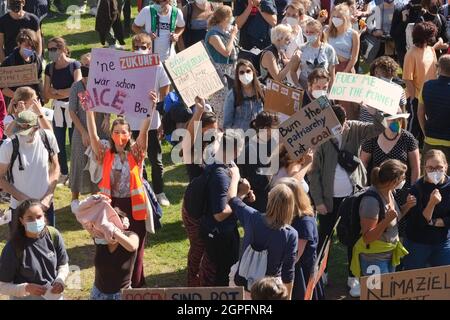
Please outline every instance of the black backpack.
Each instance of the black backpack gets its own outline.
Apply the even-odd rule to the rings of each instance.
[[[345,198],[339,207],[338,212],[338,216],[342,218],[337,227],[337,235],[339,240],[343,245],[351,247],[357,242],[361,235],[361,231],[359,207],[362,199],[367,196],[376,198],[379,204],[379,221],[383,219],[385,215],[385,210],[383,201],[377,192],[366,187],[358,191],[352,195]]]
[[[22,165],[22,160],[19,153],[19,141],[17,136],[16,136],[11,140],[13,147],[13,149],[10,161],[10,164],[6,176],[8,181],[12,184],[14,184],[14,178],[12,172],[13,166],[16,159],[18,159],[19,163],[19,170],[22,171],[24,170],[23,163]],[[42,141],[49,155],[49,161],[51,164],[52,160],[52,156],[55,154],[53,149],[51,147],[46,133],[44,129],[39,129],[39,134]]]

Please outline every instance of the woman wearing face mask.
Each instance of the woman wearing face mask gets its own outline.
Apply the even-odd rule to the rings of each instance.
[[[333,8],[331,15],[331,19],[329,27],[326,34],[328,43],[335,49],[339,62],[336,66],[336,72],[356,73],[354,67],[358,59],[360,43],[359,38],[359,33],[352,29],[350,18],[350,8],[345,4],[341,4]]]
[[[95,239],[95,246],[96,248],[94,261],[95,273],[94,284],[91,291],[90,300],[121,300],[121,289],[131,289],[131,280],[134,266],[136,259],[139,242],[139,238],[136,233],[129,231],[123,231],[116,227],[112,223],[108,223],[111,227],[113,238],[111,242],[101,239],[102,241]],[[129,228],[129,223],[128,219],[123,212],[117,211],[118,214],[124,226],[125,230]]]
[[[312,71],[317,68],[324,68],[330,73],[330,87],[333,84],[335,75],[335,67],[338,63],[338,61],[336,53],[332,46],[325,42],[323,42],[323,36],[322,32],[323,28],[320,22],[316,20],[312,20],[306,24],[305,36],[307,43],[300,48],[301,56],[294,55],[291,61],[292,65],[290,70],[292,79],[293,79],[296,86],[306,89],[307,87],[307,78]],[[300,69],[300,76],[297,78],[297,73]]]
[[[39,200],[26,200],[17,207],[17,227],[12,236],[3,249],[0,259],[0,294],[9,296],[14,300],[44,300],[44,294],[48,300],[52,297],[57,298],[63,293],[66,279],[69,273],[68,257],[62,236],[55,228],[47,226],[43,209]]]
[[[401,243],[399,238],[398,229],[398,222],[416,204],[416,199],[412,196],[405,207],[400,208],[393,195],[395,190],[401,188],[405,181],[406,165],[397,160],[388,160],[382,163],[380,167],[375,167],[372,171],[371,176],[372,186],[368,189],[368,193],[362,197],[359,207],[360,222],[362,235],[353,248],[353,255],[351,265],[351,270],[356,277],[368,276],[374,273],[374,267],[377,267],[375,272],[381,274],[394,272],[396,266],[400,264],[400,259],[408,253]]]
[[[42,57],[37,54],[36,49],[36,40],[37,42],[36,34],[33,30],[29,29],[22,29],[17,36],[16,40],[17,46],[11,54],[5,59],[1,65],[1,67],[17,66],[31,64],[35,63],[37,67],[37,76],[40,83],[30,85],[36,92],[42,104],[44,100],[42,77]],[[2,91],[3,95],[8,98],[12,98],[17,87],[12,87],[10,88],[3,88]]]
[[[82,78],[79,62],[69,58],[70,52],[64,39],[56,37],[49,40],[48,45],[48,53],[49,57],[52,62],[47,65],[45,69],[45,79],[44,94],[46,100],[53,99],[53,107],[54,111],[53,122],[53,128],[58,144],[59,149],[58,158],[61,169],[61,175],[58,183],[65,184],[68,180],[68,173],[67,155],[65,150],[67,128],[69,131],[69,141],[71,140],[72,134],[72,121],[70,117],[69,106],[69,98],[72,84],[81,80]]]
[[[272,79],[279,82],[283,82],[285,79],[290,69],[291,64],[286,55],[286,52],[289,45],[293,40],[292,27],[289,25],[281,24],[271,29],[271,39],[272,45],[263,50],[261,57],[260,70],[262,82],[265,83],[268,78]]]
[[[405,246],[410,253],[403,261],[404,268],[407,270],[448,265],[450,264],[450,235],[449,231],[450,223],[450,181],[446,173],[448,167],[447,160],[443,152],[439,150],[431,149],[424,155],[425,171],[425,175],[412,187],[411,192],[417,199],[417,205],[411,209],[409,215],[411,216],[407,224]]]
[[[212,16],[214,9],[212,3],[205,0],[196,0],[193,2],[189,2],[183,7],[182,12],[185,19],[186,26],[181,39],[178,44],[180,51],[185,49],[198,42],[205,39],[207,28],[208,19]]]
[[[101,140],[98,135],[94,112],[90,111],[86,111],[88,132],[92,149],[97,158],[102,165],[102,178],[98,185],[101,193],[112,200],[111,205],[126,213],[130,222],[130,226],[129,230],[135,233],[139,236],[139,247],[136,262],[134,266],[132,278],[132,288],[139,288],[145,286],[145,280],[143,266],[144,247],[146,235],[145,219],[148,213],[146,207],[145,191],[142,182],[142,170],[144,157],[147,151],[148,143],[148,130],[153,116],[154,116],[157,100],[157,94],[152,90],[149,94],[149,99],[153,101],[153,109],[150,111],[149,116],[142,121],[141,128],[136,142],[131,141],[131,132],[129,124],[122,118],[118,118],[112,123],[111,130],[111,136],[109,141]]]
[[[72,138],[71,147],[71,154],[70,179],[69,184],[72,194],[72,201],[78,200],[80,194],[98,193],[97,185],[91,181],[89,171],[84,170],[88,162],[88,158],[85,154],[87,148],[90,144],[90,140],[87,128],[86,119],[86,113],[81,104],[80,98],[86,90],[88,78],[91,55],[88,53],[80,57],[81,67],[82,79],[72,85],[69,100],[69,108],[70,116],[75,127]],[[110,120],[109,114],[103,113],[95,113],[96,124],[100,129],[100,139],[108,139]]]
[[[287,6],[285,12],[285,16],[281,23],[283,23],[291,26],[293,31],[293,41],[290,42],[286,51],[286,56],[289,60],[297,49],[298,50],[300,46],[304,43],[303,33],[302,29],[300,25],[300,18],[304,10],[303,5],[297,2],[293,2]]]
[[[235,79],[234,88],[228,92],[224,106],[224,118],[223,129],[241,129],[245,131],[250,128],[250,122],[254,120],[259,113],[263,110],[263,98],[264,96],[262,87],[258,80],[256,71],[253,65],[247,60],[239,60],[236,66]]]
[[[406,120],[410,115],[400,113],[385,118],[388,126],[383,133],[378,136],[365,141],[362,146],[360,158],[369,173],[373,167],[379,166],[385,161],[391,159],[397,160],[407,166],[406,178],[404,186],[396,191],[394,195],[396,202],[401,206],[406,203],[410,187],[415,184],[420,175],[420,155],[417,141],[411,133],[404,129]],[[400,236],[404,236],[405,229],[408,217],[404,218],[399,225]]]
[[[233,16],[231,8],[228,6],[221,6],[216,9],[208,22],[208,31],[205,37],[205,46],[213,61],[215,67],[220,74],[227,75],[231,77],[233,73],[233,68],[237,57],[237,53],[235,47],[235,42],[238,30],[237,25],[231,25],[231,23]],[[226,88],[224,88],[217,92],[210,97],[209,102],[214,110],[218,119],[219,127],[222,127],[223,121],[223,107],[227,92]]]

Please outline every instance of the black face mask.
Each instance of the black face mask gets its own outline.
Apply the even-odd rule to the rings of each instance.
[[[89,74],[89,67],[83,66],[81,66],[81,73],[83,78],[87,78]]]
[[[437,5],[432,5],[429,10],[430,13],[435,15],[438,14],[439,8],[439,6]]]
[[[21,11],[22,9],[22,3],[19,1],[15,1],[17,2],[11,2],[9,6],[9,9],[13,12],[17,13]]]

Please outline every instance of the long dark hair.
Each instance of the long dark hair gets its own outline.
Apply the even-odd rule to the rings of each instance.
[[[262,89],[262,87],[257,77],[257,73],[255,68],[249,60],[241,59],[236,63],[234,89],[235,87],[235,105],[237,106],[242,105],[244,99],[243,94],[242,84],[239,79],[239,70],[241,66],[246,66],[252,70],[253,76],[252,86],[254,90],[256,99],[259,100],[263,99],[264,95]]]
[[[125,151],[130,151],[131,149],[132,140],[131,137],[131,128],[128,122],[123,118],[118,118],[114,120],[111,127],[111,133],[109,139],[111,149],[110,149],[112,153],[118,153],[114,142],[112,138],[113,131],[115,126],[118,125],[126,125],[130,134],[130,139],[127,144],[124,148]]]
[[[16,209],[15,220],[16,218],[16,223],[15,230],[13,230],[11,237],[11,243],[14,249],[18,251],[23,251],[25,246],[25,241],[27,237],[26,232],[24,225],[20,222],[20,218],[22,218],[31,207],[38,206],[43,210],[42,204],[39,200],[35,199],[27,199],[20,204]],[[45,227],[44,232],[48,232],[47,226]]]

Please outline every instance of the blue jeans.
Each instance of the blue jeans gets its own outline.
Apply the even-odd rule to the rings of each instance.
[[[450,265],[450,239],[448,239],[444,242],[439,244],[431,245],[422,244],[405,239],[404,246],[408,250],[409,254],[403,258],[403,265],[405,270],[420,269],[420,268],[442,266],[446,265]]]
[[[56,138],[59,150],[58,157],[58,161],[60,166],[61,174],[64,175],[68,175],[68,165],[67,161],[66,144],[66,137],[67,127],[65,121],[63,127],[56,127],[55,123],[53,121],[53,126],[54,134]],[[72,138],[73,128],[69,128],[69,141],[71,145]]]
[[[374,274],[375,273],[383,274],[387,273],[391,273],[395,271],[395,269],[393,265],[392,266],[392,261],[391,259],[387,260],[368,260],[362,256],[360,256],[360,260],[361,272],[362,276],[369,276]],[[369,267],[373,268],[375,265],[375,269],[377,270],[369,270]]]
[[[94,284],[91,291],[90,300],[121,300],[121,294],[120,292],[112,294],[108,294],[102,293]]]

